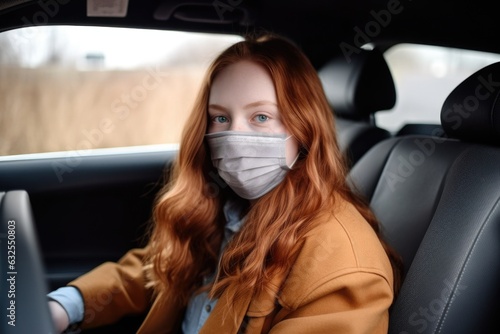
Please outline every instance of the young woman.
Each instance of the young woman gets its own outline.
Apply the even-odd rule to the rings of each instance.
[[[237,43],[226,50],[211,65],[181,141],[180,150],[170,181],[159,195],[153,212],[154,222],[146,249],[132,250],[117,263],[106,263],[50,295],[55,301],[50,302],[56,322],[62,330],[70,323],[76,323],[84,328],[112,323],[129,314],[147,313],[138,333],[298,333],[387,333],[388,311],[398,285],[399,273],[397,256],[380,240],[378,223],[366,204],[353,194],[346,182],[346,169],[335,138],[334,120],[315,70],[301,51],[287,40],[272,35]]]

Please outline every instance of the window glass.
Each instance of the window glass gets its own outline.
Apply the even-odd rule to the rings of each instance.
[[[394,110],[380,112],[376,114],[377,125],[395,132],[406,123],[432,123],[439,124],[441,107],[449,93],[463,80],[481,68],[495,62],[500,61],[500,55],[467,50],[431,46],[407,44],[400,44],[386,51],[384,55],[395,81],[397,96],[397,101]]]
[[[242,39],[240,36],[116,28],[60,26],[39,26],[3,32],[0,37],[0,156],[44,152],[70,151],[89,152],[101,148],[159,144],[178,143],[183,125],[189,114],[205,72],[212,59],[225,48]]]

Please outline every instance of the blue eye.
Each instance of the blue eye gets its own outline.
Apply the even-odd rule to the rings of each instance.
[[[268,120],[269,118],[268,116],[264,115],[257,115],[256,118],[257,122],[264,122]]]
[[[228,122],[228,118],[225,116],[217,116],[213,118],[213,121],[217,123],[224,123]]]

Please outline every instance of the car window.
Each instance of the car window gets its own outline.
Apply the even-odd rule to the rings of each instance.
[[[448,94],[463,80],[481,68],[489,64],[500,61],[500,55],[468,50],[432,46],[409,44],[400,44],[389,49],[384,54],[395,81],[397,96],[396,104],[393,110],[376,113],[376,121],[378,126],[386,128],[392,132],[396,132],[406,123],[424,123],[439,124],[441,107]]]
[[[72,151],[81,154],[103,148],[178,143],[184,122],[188,117],[206,69],[213,58],[225,48],[242,38],[238,36],[228,35],[116,28],[61,26],[37,26],[0,33],[0,156],[46,152]]]

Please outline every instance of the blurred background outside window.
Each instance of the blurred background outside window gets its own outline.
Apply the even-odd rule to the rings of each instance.
[[[178,143],[184,123],[189,115],[205,72],[212,59],[228,46],[242,39],[238,36],[119,28],[57,26],[38,26],[3,32],[0,37],[0,156],[46,152],[71,151],[89,153],[99,148]]]

